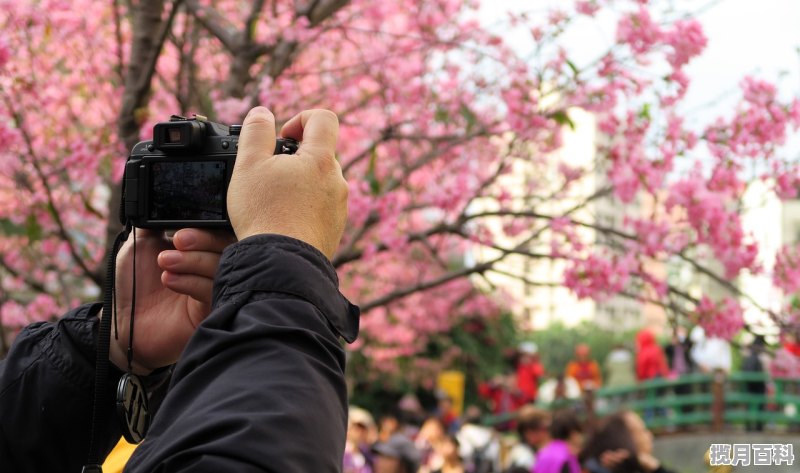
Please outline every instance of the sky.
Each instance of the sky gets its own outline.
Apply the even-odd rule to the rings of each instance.
[[[800,0],[653,0],[657,4],[673,4],[678,10],[699,11],[697,17],[703,25],[708,41],[706,50],[688,66],[686,71],[692,80],[686,99],[686,113],[690,122],[704,123],[730,109],[738,96],[738,83],[744,75],[752,75],[776,82],[783,97],[800,96]],[[564,36],[564,43],[578,64],[592,60],[599,56],[612,41],[615,33],[616,20],[610,15],[602,15],[595,19],[582,19]],[[548,7],[572,5],[572,0],[490,0],[483,3],[481,16],[485,25],[500,24],[507,11],[545,12]],[[519,36],[503,34],[511,44],[531,46],[530,36],[519,31]],[[792,155],[800,158],[800,137],[795,137],[789,144]]]

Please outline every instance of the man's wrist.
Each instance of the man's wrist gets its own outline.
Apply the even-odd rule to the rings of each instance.
[[[128,366],[127,349],[120,344],[120,339],[112,335],[109,346],[109,361],[122,372],[128,372]],[[142,376],[149,376],[155,369],[145,367],[133,360],[131,364],[131,371],[135,374]],[[99,317],[101,320],[104,314],[101,310]]]

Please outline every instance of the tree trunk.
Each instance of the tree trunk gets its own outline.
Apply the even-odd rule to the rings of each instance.
[[[146,114],[147,101],[151,88],[152,77],[155,71],[155,66],[171,23],[180,2],[175,2],[170,16],[165,20],[163,14],[165,6],[165,0],[141,0],[131,8],[133,28],[133,41],[130,58],[124,76],[124,89],[118,122],[118,137],[124,148],[124,155],[119,159],[126,159],[130,149],[138,142],[141,121]],[[121,182],[117,181],[110,183],[111,189],[106,236],[107,247],[111,246],[122,227],[119,218],[119,211],[121,195]],[[110,255],[107,249],[103,269],[107,268],[107,260]],[[105,283],[105,272],[102,270],[102,279]]]

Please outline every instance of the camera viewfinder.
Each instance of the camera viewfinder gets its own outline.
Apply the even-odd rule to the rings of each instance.
[[[166,142],[170,144],[174,144],[181,143],[181,139],[182,135],[180,127],[169,127],[167,131],[167,138]]]
[[[158,149],[167,152],[182,149],[186,150],[202,148],[205,126],[199,122],[194,120],[180,121],[157,123],[154,127],[153,145]]]

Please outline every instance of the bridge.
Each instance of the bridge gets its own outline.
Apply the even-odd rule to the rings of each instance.
[[[705,453],[712,444],[782,445],[791,444],[799,457],[793,465],[753,465],[737,465],[733,471],[745,473],[756,472],[779,473],[800,472],[800,379],[786,378],[769,378],[765,373],[737,372],[727,375],[719,372],[712,374],[692,374],[673,379],[657,379],[626,387],[604,388],[588,393],[583,400],[587,416],[591,418],[602,416],[625,408],[637,411],[656,435],[655,446],[657,456],[681,473],[706,473],[708,469],[703,460]]]
[[[581,399],[564,399],[542,406],[552,409],[568,407],[575,409],[589,422],[623,409],[633,410],[641,415],[649,429],[655,434],[655,453],[664,463],[680,473],[706,473],[710,470],[703,459],[712,444],[785,445],[790,444],[798,458],[794,465],[738,465],[732,470],[737,473],[800,473],[800,379],[788,378],[770,378],[765,373],[737,372],[727,375],[719,372],[711,374],[695,373],[672,379],[655,379],[628,386],[602,388],[595,391],[586,391]],[[510,416],[490,416],[485,419],[486,423],[493,424],[510,421]]]
[[[673,379],[655,379],[624,387],[602,388],[594,392],[587,392],[584,403],[590,416],[601,416],[626,408],[640,413],[648,426],[654,433],[663,433],[685,427],[695,430],[717,432],[734,429],[739,426],[756,430],[759,426],[770,431],[800,430],[800,379],[788,378],[769,378],[765,373],[737,372],[728,375],[718,372],[713,374],[691,374]]]

